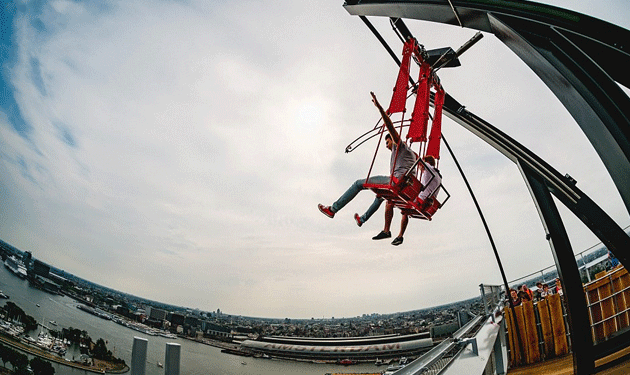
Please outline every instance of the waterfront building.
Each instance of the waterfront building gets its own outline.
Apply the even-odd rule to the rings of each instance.
[[[179,325],[183,326],[184,325],[185,317],[184,315],[177,313],[169,313],[167,319],[168,320],[174,325]]]
[[[61,286],[60,285],[45,277],[35,274],[30,280],[33,284],[39,287],[43,290],[50,293],[56,294],[60,294],[61,290]]]
[[[49,276],[50,270],[50,266],[36,259],[33,262],[33,271],[34,275],[36,275],[40,276],[44,278],[48,278]]]
[[[31,269],[32,259],[32,254],[30,251],[26,251],[23,253],[22,260],[27,270]]]
[[[196,317],[192,316],[188,315],[190,316],[186,316],[184,320],[184,326],[192,328],[199,327],[201,327],[200,320]]]
[[[162,321],[166,319],[167,315],[167,313],[165,310],[153,307],[149,307],[149,319],[153,319],[158,321]]]
[[[201,327],[205,334],[211,337],[222,338],[230,338],[231,334],[230,329],[207,321],[202,321],[202,325]]]
[[[414,356],[427,351],[433,347],[433,341],[428,332],[409,335],[393,335],[364,337],[342,338],[338,339],[332,338],[278,337],[277,336],[260,338],[259,340],[246,340],[241,345],[241,350],[251,352],[255,355],[265,355],[283,358],[316,360],[337,361],[345,359],[354,360],[374,360],[378,358],[390,358],[404,356]]]

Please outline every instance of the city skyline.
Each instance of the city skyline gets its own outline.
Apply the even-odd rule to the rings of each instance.
[[[271,321],[284,321],[288,319],[296,321],[307,321],[316,319],[317,321],[356,319],[368,317],[383,317],[410,314],[438,309],[444,309],[463,304],[468,304],[480,299],[480,295],[461,300],[451,301],[438,305],[415,308],[411,310],[382,313],[373,312],[369,313],[365,312],[355,316],[344,316],[338,317],[328,316],[304,318],[284,317],[247,316],[239,313],[222,312],[219,307],[210,310],[192,306],[181,306],[173,305],[157,300],[151,300],[141,296],[134,295],[122,290],[113,289],[108,286],[98,284],[79,276],[69,273],[50,264],[45,264],[50,268],[50,272],[63,278],[67,278],[74,283],[104,292],[131,300],[152,308],[156,307],[172,312],[181,312],[199,314],[207,313],[254,320]],[[600,243],[580,252],[581,256],[576,256],[576,261],[580,269],[588,264],[592,267],[597,264],[593,261],[601,262],[601,256],[606,254],[607,248]],[[535,281],[546,281],[540,277],[547,277],[548,281],[558,276],[554,266],[549,266],[533,274],[522,276],[509,282],[511,287],[517,287],[524,283],[529,284],[533,289]],[[26,251],[20,250],[0,239],[0,255],[4,252],[23,257]],[[586,272],[594,274],[592,270],[586,269]],[[599,272],[601,268],[596,268],[594,272]],[[37,260],[36,256],[32,260]],[[583,277],[588,279],[588,275]]]
[[[424,307],[406,311],[400,311],[388,313],[365,313],[355,316],[346,316],[336,317],[332,316],[324,317],[298,318],[286,316],[281,317],[259,316],[246,316],[242,314],[221,311],[219,307],[209,310],[205,310],[195,306],[183,306],[173,305],[157,300],[151,300],[141,296],[131,294],[123,290],[113,289],[106,285],[101,285],[77,275],[69,273],[50,264],[45,264],[50,267],[50,272],[58,276],[65,278],[82,286],[88,286],[93,289],[102,292],[123,297],[136,302],[146,307],[163,309],[168,312],[203,314],[217,314],[217,316],[221,316],[266,321],[285,321],[289,319],[293,321],[309,321],[313,320],[324,321],[335,320],[339,321],[370,317],[384,317],[419,312],[436,309],[443,309],[455,305],[465,303],[469,303],[475,300],[479,300],[481,296],[476,296],[460,301],[452,301],[441,305]],[[10,253],[19,257],[23,256],[28,250],[21,250],[0,239],[0,254],[7,249]],[[34,256],[31,260],[38,260]]]
[[[370,239],[383,228],[382,210],[359,229],[352,214],[366,210],[374,195],[364,191],[332,220],[317,211],[317,203],[331,204],[351,183],[367,174],[376,143],[369,143],[346,155],[346,144],[373,126],[379,116],[368,95],[372,90],[384,104],[389,101],[398,67],[358,17],[349,16],[340,2],[164,2],[157,4],[143,0],[92,3],[56,0],[43,3],[9,3],[1,10],[5,27],[1,35],[0,118],[0,238],[18,248],[29,250],[41,260],[100,285],[178,306],[212,306],[220,301],[221,309],[249,316],[354,316],[363,312],[409,311],[420,305],[435,306],[477,295],[479,283],[501,284],[498,267],[481,222],[451,157],[443,150],[439,166],[451,198],[431,222],[412,220],[401,247]],[[566,173],[624,229],[630,224],[629,216],[610,177],[583,133],[552,93],[521,60],[490,34],[459,58],[463,66],[438,72],[445,90],[472,112],[500,128],[562,173]],[[491,147],[446,118],[442,129],[471,183],[494,238],[509,280],[554,264],[535,206],[516,166]],[[448,46],[456,49],[474,35],[475,30],[411,20],[408,28],[428,50]],[[625,1],[561,0],[547,2],[630,28],[630,12]],[[576,253],[599,242],[578,219],[559,206]],[[402,48],[386,19],[371,19],[398,55]],[[378,159],[377,170],[387,170],[387,160]],[[399,217],[396,213],[392,230],[398,231]]]

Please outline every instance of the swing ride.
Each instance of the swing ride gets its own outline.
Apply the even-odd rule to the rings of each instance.
[[[422,0],[395,1],[389,0],[347,0],[343,7],[352,15],[359,16],[404,71],[408,49],[404,49],[402,64],[365,16],[389,17],[391,25],[405,45],[414,38],[402,19],[415,19],[436,22],[474,29],[493,34],[527,64],[551,90],[573,116],[592,144],[611,176],[626,207],[630,213],[630,113],[630,99],[617,83],[630,87],[630,77],[625,69],[630,63],[630,32],[618,26],[581,14],[557,7],[528,1]],[[630,267],[630,238],[611,217],[576,186],[576,182],[570,176],[561,174],[542,159],[506,134],[469,111],[447,93],[440,93],[441,86],[434,73],[421,69],[427,58],[411,47],[411,52],[421,67],[418,85],[410,85],[416,92],[416,106],[408,124],[400,120],[400,129],[418,120],[420,126],[408,131],[407,141],[422,143],[423,125],[427,96],[434,104],[433,127],[439,129],[441,118],[438,114],[438,108],[451,119],[494,147],[517,165],[529,189],[542,221],[564,287],[568,321],[573,333],[589,332],[590,328],[587,306],[571,244],[552,195],[581,220],[626,267]],[[589,334],[572,334],[572,344],[575,374],[591,374],[595,368],[595,360],[628,348],[630,330],[602,342],[594,342]],[[417,206],[417,194],[423,187],[413,179],[404,178],[386,185],[366,186],[412,216],[429,220],[435,212]],[[507,289],[507,283],[496,248],[477,202],[459,165],[455,160],[485,226]],[[406,99],[399,90],[400,73],[388,112],[394,113]],[[360,137],[347,148],[347,153],[372,137],[382,134],[382,129],[376,128]],[[420,146],[421,155],[436,153],[430,137],[428,146]],[[435,70],[447,65],[433,63],[428,65]],[[423,81],[424,76],[435,77],[434,82]],[[446,61],[458,54],[444,54]],[[423,93],[426,88],[434,88],[434,93]],[[452,156],[452,152],[445,138],[441,137]]]
[[[440,143],[443,138],[441,131],[443,105],[446,93],[436,73],[441,67],[456,67],[461,65],[458,57],[482,38],[482,34],[478,33],[456,51],[449,47],[427,51],[417,40],[409,35],[403,46],[403,55],[392,97],[386,115],[401,113],[401,120],[397,121],[400,134],[407,127],[406,140],[410,146],[414,143],[418,144],[417,160],[401,178],[396,178],[392,168],[389,183],[370,183],[369,179],[386,126],[377,122],[373,129],[361,135],[346,147],[346,153],[351,152],[371,138],[380,136],[368,174],[363,187],[372,191],[379,197],[387,200],[400,209],[401,213],[410,217],[430,221],[435,213],[449,200],[450,194],[441,182],[441,175],[438,169],[427,166],[424,160],[429,156],[439,163],[440,155]],[[405,119],[407,99],[415,94],[414,108],[410,119]],[[410,76],[410,67],[412,58],[420,68],[417,83]],[[433,116],[431,116],[429,108],[432,101],[434,106]],[[432,183],[437,177],[439,182],[436,187]],[[406,30],[403,23],[399,22],[398,26]],[[428,132],[428,125],[431,118],[431,130]],[[444,195],[446,197],[438,199],[438,195]]]
[[[427,54],[423,46],[419,45],[415,39],[411,38],[405,42],[403,49],[403,57],[393,94],[387,114],[401,113],[403,117],[399,123],[400,134],[404,127],[408,127],[407,140],[411,143],[418,143],[420,156],[401,178],[395,178],[392,169],[389,183],[385,184],[368,183],[370,175],[379,149],[378,145],[363,188],[369,188],[378,196],[391,202],[409,217],[430,220],[437,210],[444,205],[450,196],[440,181],[433,191],[427,193],[423,200],[419,195],[431,185],[432,181],[437,178],[438,169],[428,168],[423,159],[429,155],[438,161],[440,148],[442,108],[444,97],[444,91],[432,67],[427,60]],[[410,77],[410,61],[413,54],[414,59],[420,66],[417,83],[409,85]],[[430,134],[427,139],[431,88],[435,89],[435,109]],[[413,112],[410,120],[404,120],[407,98],[414,93],[416,97]],[[446,191],[447,196],[441,203],[436,197],[440,190]],[[384,132],[384,124],[378,128],[381,139]],[[430,177],[422,178],[422,174],[431,173]],[[352,150],[352,144],[345,149]],[[415,175],[421,175],[420,181]],[[420,183],[422,179],[426,184]]]

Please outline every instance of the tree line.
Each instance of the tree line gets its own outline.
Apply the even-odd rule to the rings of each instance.
[[[37,329],[37,323],[36,319],[31,316],[26,314],[19,306],[12,302],[7,302],[3,309],[6,316],[8,320],[18,320],[24,325],[25,331],[31,331]]]
[[[67,328],[63,328],[59,331],[50,329],[48,332],[53,338],[65,339],[73,344],[79,344],[81,354],[87,354],[92,356],[93,358],[110,362],[124,366],[126,362],[122,359],[114,357],[111,351],[107,349],[105,340],[100,338],[94,343],[87,331],[71,327]],[[6,319],[10,321],[19,321],[24,327],[25,332],[35,331],[38,326],[36,319],[28,315],[18,306],[14,303],[9,301],[1,308]],[[0,349],[0,356],[4,364],[9,363],[12,365],[14,374],[28,374],[27,368],[29,364],[27,356],[9,347],[2,346]],[[48,375],[54,373],[54,369],[51,364],[36,357],[30,361],[32,370],[36,375]],[[48,372],[48,367],[39,362],[47,363],[52,372]],[[40,370],[45,372],[37,372],[36,369]],[[32,360],[36,360],[34,365]]]
[[[43,360],[39,357],[35,357],[29,361],[27,355],[24,354],[10,347],[0,344],[0,359],[3,363],[3,367],[6,369],[7,363],[12,366],[12,373],[16,375],[28,375],[32,374],[37,375],[54,375],[55,370],[50,362]],[[32,373],[28,369],[29,365]]]

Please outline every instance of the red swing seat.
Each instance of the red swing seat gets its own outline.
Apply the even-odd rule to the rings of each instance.
[[[394,177],[392,179],[392,184],[373,184],[367,183],[362,186],[373,191],[377,197],[385,199],[393,203],[395,207],[399,208],[402,214],[406,214],[413,218],[431,220],[433,215],[443,205],[436,199],[431,197],[424,201],[418,198],[419,193],[422,191],[423,187],[419,180],[414,176],[410,175],[404,177],[400,180]]]
[[[404,114],[407,96],[409,77],[409,67],[412,53],[420,64],[420,68],[414,108],[410,122],[407,137],[411,142],[427,143],[427,131],[429,116],[430,92],[432,86],[436,90],[434,103],[435,109],[431,130],[425,155],[430,155],[439,160],[442,108],[444,100],[444,91],[437,77],[433,74],[431,66],[425,61],[424,48],[420,49],[415,39],[408,39],[403,48],[403,57],[389,109],[387,110],[388,114],[399,112]],[[378,197],[386,199],[400,209],[402,213],[414,218],[430,220],[436,212],[451,197],[445,189],[447,196],[441,204],[436,198],[437,193],[444,187],[440,184],[432,195],[424,201],[417,197],[424,188],[421,183],[414,175],[408,173],[401,180],[391,176],[391,184],[373,184],[367,183],[362,186],[373,191]]]

